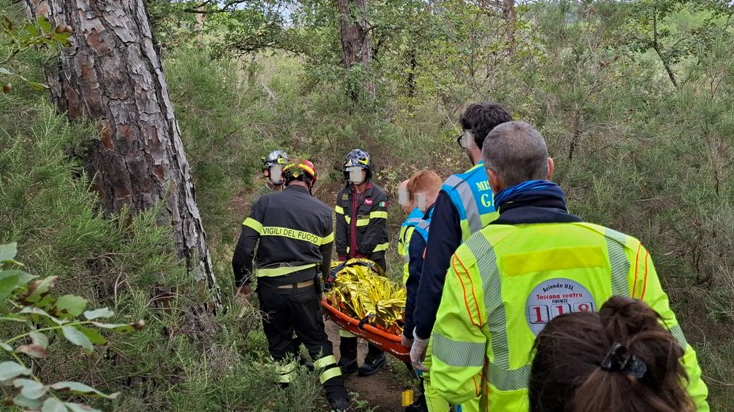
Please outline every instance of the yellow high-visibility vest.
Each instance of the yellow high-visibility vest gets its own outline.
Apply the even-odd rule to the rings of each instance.
[[[693,348],[688,345],[662,288],[648,252],[637,239],[598,225],[586,223],[550,223],[546,224],[490,225],[470,237],[452,257],[433,333],[433,359],[430,373],[433,388],[450,403],[458,404],[480,395],[480,410],[496,412],[504,411],[523,412],[528,410],[528,381],[531,363],[530,356],[535,337],[552,318],[561,314],[576,311],[595,311],[613,295],[629,296],[646,302],[665,319],[665,324],[685,350],[683,361],[689,378],[688,391],[699,411],[708,411],[707,391]]]

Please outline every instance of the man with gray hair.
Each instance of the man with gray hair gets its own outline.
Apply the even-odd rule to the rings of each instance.
[[[500,216],[468,239],[452,256],[432,334],[433,348],[431,375],[433,389],[450,403],[459,404],[480,395],[480,411],[528,411],[528,381],[535,337],[553,317],[573,312],[595,312],[614,294],[644,301],[660,314],[662,320],[674,335],[685,354],[682,360],[688,376],[688,392],[697,411],[708,411],[707,392],[693,348],[688,345],[662,288],[649,254],[637,239],[605,227],[584,222],[578,217],[567,212],[565,194],[551,179],[554,167],[543,138],[532,126],[524,122],[508,122],[495,127],[485,139],[483,149],[484,165]],[[598,373],[626,373],[630,375],[630,390],[635,390],[635,379],[644,379],[645,372],[635,369],[636,378],[623,366],[617,369],[604,369]],[[622,344],[624,354],[635,355],[635,343],[631,342],[609,342],[610,349]],[[605,365],[606,359],[598,359],[599,365]]]

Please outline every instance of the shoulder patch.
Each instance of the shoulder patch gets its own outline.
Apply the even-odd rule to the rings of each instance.
[[[349,199],[349,195],[347,193],[343,193],[341,199],[343,200],[347,200]]]
[[[382,201],[378,203],[378,207],[386,208],[387,207],[387,203],[386,201]]]

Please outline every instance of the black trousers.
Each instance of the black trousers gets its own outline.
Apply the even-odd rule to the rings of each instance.
[[[294,330],[316,364],[319,359],[333,355],[332,343],[328,340],[322,315],[320,301],[320,295],[316,292],[315,285],[302,288],[279,288],[262,281],[257,290],[261,310],[263,318],[263,328],[268,341],[269,351],[275,361],[282,361],[297,350],[294,344],[293,334]],[[324,382],[324,387],[328,392],[344,390],[343,376],[334,376]],[[331,368],[336,366],[334,362],[322,365],[326,373]]]

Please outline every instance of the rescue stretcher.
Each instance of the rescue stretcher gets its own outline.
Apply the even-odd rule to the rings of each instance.
[[[321,304],[330,318],[342,328],[355,335],[363,338],[387,353],[391,354],[404,363],[410,363],[410,348],[404,347],[401,343],[401,336],[386,331],[378,328],[367,323],[368,318],[360,320],[354,318],[332,306],[327,299],[321,301]]]

